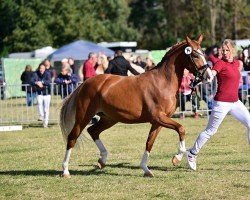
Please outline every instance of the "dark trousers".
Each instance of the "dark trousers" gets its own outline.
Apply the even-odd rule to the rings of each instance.
[[[185,109],[186,111],[185,104],[187,101],[191,101],[191,94],[188,95],[180,94],[180,109],[181,111],[185,111]],[[195,114],[199,108],[200,107],[199,98],[198,99],[195,93],[193,93],[192,96],[192,110]]]

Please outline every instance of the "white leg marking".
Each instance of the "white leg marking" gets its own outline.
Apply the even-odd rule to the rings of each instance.
[[[66,151],[64,159],[62,164],[63,170],[63,175],[69,175],[70,174],[68,168],[70,156],[72,148],[68,150],[66,150]]]
[[[184,140],[179,143],[179,147],[177,155],[175,155],[176,158],[180,161],[181,161],[184,154],[186,152],[185,141]]]
[[[140,165],[140,166],[144,171],[146,173],[150,173],[150,171],[147,166],[147,162],[149,157],[149,152],[147,151],[145,151],[142,158]]]
[[[186,140],[184,140],[180,142],[179,145],[179,151],[185,153],[186,152],[185,141]]]
[[[105,147],[100,139],[96,139],[98,140],[95,140],[95,142],[100,152],[101,159],[103,163],[106,163],[107,157],[108,152],[107,151]]]

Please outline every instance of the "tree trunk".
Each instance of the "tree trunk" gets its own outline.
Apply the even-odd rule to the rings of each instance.
[[[224,0],[221,0],[220,3],[220,13],[219,11],[220,15],[220,26],[219,30],[221,30],[220,33],[220,41],[223,41],[226,37],[225,21],[225,5]]]
[[[233,13],[232,26],[232,39],[235,40],[238,38],[237,35],[237,4],[238,2],[234,0],[233,0],[231,5],[233,9]]]
[[[216,40],[215,28],[217,16],[217,11],[216,6],[215,2],[216,4],[215,0],[209,0],[209,4],[210,16],[210,20],[211,24],[210,28],[211,34],[211,39],[212,45],[215,44]]]

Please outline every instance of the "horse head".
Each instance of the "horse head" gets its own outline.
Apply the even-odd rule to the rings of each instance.
[[[201,43],[203,39],[203,34],[201,34],[198,38],[197,40],[191,40],[187,35],[186,37],[186,41],[187,45],[184,50],[184,53],[188,56],[189,60],[189,61],[186,67],[189,71],[195,75],[195,81],[198,83],[203,80],[205,79],[206,80],[209,82],[212,77],[212,73],[210,68],[209,67],[205,58],[205,54],[201,47]]]

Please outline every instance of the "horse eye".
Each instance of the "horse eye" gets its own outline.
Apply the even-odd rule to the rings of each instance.
[[[199,54],[195,53],[193,53],[193,57],[195,58],[199,58]]]

